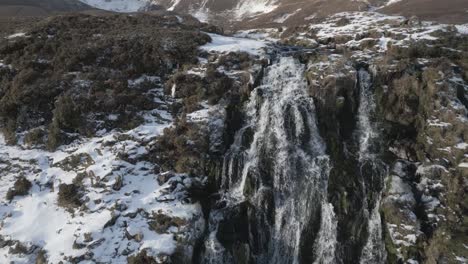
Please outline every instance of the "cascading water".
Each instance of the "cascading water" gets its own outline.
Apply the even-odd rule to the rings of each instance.
[[[304,77],[304,66],[291,57],[282,57],[268,69],[262,84],[253,91],[249,102],[246,106],[246,125],[236,133],[235,141],[225,158],[221,185],[226,191],[220,201],[221,207],[210,212],[209,229],[210,234],[205,242],[205,251],[201,258],[201,263],[242,263],[239,256],[235,256],[232,248],[228,249],[220,244],[218,233],[228,228],[235,228],[236,223],[223,224],[228,218],[235,219],[231,212],[244,212],[242,225],[247,225],[248,233],[241,246],[243,252],[250,251],[249,257],[256,263],[275,263],[282,264],[303,262],[304,259],[312,259],[317,263],[334,263],[335,253],[337,223],[332,205],[327,202],[327,193],[329,169],[329,159],[325,152],[325,145],[319,134],[316,122],[314,101],[307,93],[307,84]],[[228,236],[235,236],[240,232],[232,231]]]
[[[365,192],[370,188],[365,185],[376,183],[381,183],[386,173],[386,166],[379,159],[377,155],[378,150],[372,148],[376,146],[379,134],[377,130],[375,122],[370,121],[372,116],[375,113],[376,107],[372,90],[371,75],[364,69],[358,70],[359,98],[358,121],[359,151],[359,155],[358,159],[361,167],[361,174],[363,174],[363,170],[367,170],[366,174],[370,175],[371,179],[363,182]],[[365,200],[365,206],[368,217],[368,239],[362,251],[360,263],[384,263],[386,258],[386,252],[382,234],[382,224],[379,210],[380,198],[380,190],[379,195],[375,200],[373,209],[369,212],[367,200]],[[367,193],[363,193],[365,198]]]

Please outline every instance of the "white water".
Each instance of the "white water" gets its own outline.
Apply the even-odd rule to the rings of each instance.
[[[372,154],[369,149],[372,140],[376,138],[377,134],[373,125],[370,119],[371,114],[375,111],[375,104],[373,95],[370,89],[371,85],[371,78],[369,73],[363,69],[358,70],[359,85],[360,83],[360,90],[358,116],[358,130],[360,134],[359,143],[359,160],[362,161],[369,158]]]
[[[359,160],[362,167],[364,163],[371,163],[373,171],[371,181],[375,181],[374,176],[382,178],[386,176],[377,168],[383,164],[379,161],[374,152],[370,147],[378,140],[379,133],[377,131],[375,123],[371,121],[371,116],[375,113],[376,109],[373,93],[371,89],[371,75],[365,70],[361,68],[358,72],[359,86],[360,91],[358,115],[359,149]],[[381,218],[379,210],[380,206],[380,197],[375,203],[374,207],[368,215],[368,223],[367,228],[369,236],[366,243],[362,251],[360,262],[361,264],[374,263],[384,263],[386,259],[386,252],[383,240]],[[367,189],[364,184],[364,197],[367,197]],[[364,204],[365,208],[369,207],[366,199]]]
[[[327,201],[327,192],[329,169],[329,160],[325,152],[325,145],[319,134],[316,122],[314,101],[307,93],[307,84],[304,77],[304,66],[291,57],[283,57],[275,64],[269,67],[263,81],[263,85],[255,89],[245,110],[247,122],[246,126],[237,133],[234,144],[226,156],[222,186],[230,188],[226,197],[231,206],[247,199],[257,208],[256,219],[265,219],[272,211],[274,220],[272,224],[267,221],[260,222],[257,227],[258,234],[255,240],[267,248],[255,256],[255,263],[276,264],[299,263],[303,236],[312,223],[320,225],[320,229],[309,250],[318,252],[317,263],[334,263],[337,225],[333,208]],[[213,258],[213,252],[207,252],[204,263],[225,263],[232,260],[220,253],[217,258]],[[249,129],[254,131],[252,142],[247,150],[241,143],[244,133]],[[269,191],[273,193],[274,207],[268,209],[263,196]],[[216,232],[216,219],[210,219],[212,232]],[[249,186],[253,178],[260,183],[256,186]],[[246,190],[251,191],[245,195]]]
[[[360,263],[364,264],[371,263],[385,263],[386,257],[387,256],[384,243],[383,242],[382,229],[382,225],[381,218],[379,210],[380,198],[379,198],[373,210],[372,210],[368,224],[368,228],[369,236],[366,244],[362,252],[361,256]]]
[[[333,210],[333,206],[329,203],[324,202],[322,205],[322,218],[321,222],[320,231],[316,243],[315,252],[318,257],[314,262],[314,264],[328,264],[335,263],[335,255],[337,236],[337,221],[335,218],[335,214]]]

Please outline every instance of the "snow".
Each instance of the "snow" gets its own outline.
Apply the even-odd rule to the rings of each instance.
[[[93,7],[105,10],[120,12],[135,12],[140,10],[147,6],[149,2],[148,0],[80,0],[80,1]]]
[[[117,114],[109,114],[107,118],[109,120],[114,121],[118,120],[119,115]]]
[[[283,23],[287,20],[292,16],[294,16],[297,12],[301,11],[301,8],[298,9],[292,13],[288,13],[284,14],[279,17],[275,19],[274,20],[275,23]]]
[[[417,167],[416,174],[419,175],[424,176],[429,174],[432,173],[444,172],[448,172],[446,168],[443,166],[434,164],[432,165],[422,165]]]
[[[388,43],[392,40],[391,38],[387,38],[382,36],[379,40],[378,44],[380,48],[380,51],[386,51],[388,48]]]
[[[315,13],[313,14],[308,16],[303,19],[305,20],[311,20],[317,17],[317,14]]]
[[[401,0],[390,0],[385,4],[386,6],[390,5],[403,1]]]
[[[456,146],[455,144],[455,148],[463,150],[468,148],[468,144],[464,142],[460,143],[459,142]]]
[[[412,193],[411,188],[408,184],[403,181],[400,177],[395,176],[391,176],[391,183],[389,193],[392,194],[410,194]]]
[[[399,46],[404,46],[414,41],[423,40],[432,41],[438,39],[432,34],[438,31],[447,31],[451,29],[449,25],[426,22],[422,22],[418,25],[410,27],[403,27],[399,26],[406,20],[401,16],[394,16],[386,15],[375,12],[342,12],[328,17],[324,22],[310,25],[310,30],[316,32],[316,37],[322,39],[333,38],[337,36],[348,36],[352,38],[364,32],[369,32],[373,31],[381,34],[381,38],[377,38],[380,51],[386,51],[389,43]],[[359,44],[356,39],[353,39],[349,42],[345,44],[348,46]],[[461,26],[457,28],[463,31],[464,27]],[[395,38],[385,37],[387,36],[398,36]],[[344,20],[347,23],[341,24]]]
[[[208,33],[212,40],[211,42],[200,47],[201,49],[206,51],[223,53],[236,52],[246,52],[255,55],[259,56],[264,54],[264,50],[268,44],[266,42],[257,40],[234,37],[223,36],[216,34]]]
[[[137,86],[145,82],[157,82],[161,80],[162,79],[158,76],[153,76],[143,75],[138,78],[129,80],[126,82],[128,82],[128,86],[132,88],[133,87]]]
[[[459,33],[462,34],[467,35],[468,33],[468,24],[463,24],[459,25],[455,25],[456,28]]]
[[[404,21],[404,17],[398,16],[389,16],[374,12],[344,12],[333,15],[324,22],[319,24],[312,24],[309,28],[319,30],[316,36],[325,38],[328,37],[332,37],[336,35],[353,35],[357,33],[365,32],[381,23],[391,20],[397,21],[401,22]],[[344,18],[349,19],[349,23],[338,27],[337,22],[339,21]],[[389,29],[390,27],[388,24],[380,28],[383,29]]]
[[[16,33],[8,36],[5,38],[10,39],[12,39],[20,37],[25,37],[26,35],[26,33],[19,32],[21,33]]]
[[[194,11],[192,11],[189,13],[200,21],[206,23],[210,22],[209,21],[210,13],[208,9],[206,8],[201,8]]]
[[[262,28],[264,29],[259,29],[243,30],[237,31],[234,35],[234,37],[245,38],[268,41],[272,42],[276,42],[280,40],[280,38],[273,37],[274,35],[278,35],[279,33],[277,28]]]
[[[49,262],[56,263],[61,259],[60,254],[63,253],[69,256],[76,256],[83,252],[79,250],[74,251],[72,247],[75,240],[75,235],[81,233],[98,232],[110,218],[110,212],[106,210],[99,213],[90,214],[85,217],[79,217],[71,218],[69,213],[64,210],[55,206],[56,195],[48,191],[36,193],[17,202],[17,209],[12,212],[12,216],[7,218],[4,222],[1,234],[13,237],[18,240],[31,242],[37,245],[41,245],[47,252],[54,252],[50,256]],[[85,221],[87,225],[80,225],[79,223]]]
[[[171,88],[171,95],[174,99],[176,97],[177,85],[174,83]]]
[[[240,20],[245,18],[247,17],[251,17],[257,14],[266,14],[271,12],[275,10],[278,6],[276,2],[278,2],[275,0],[240,0],[234,11],[235,17]]]
[[[442,128],[447,127],[451,127],[452,125],[451,123],[443,122],[438,119],[429,119],[428,121],[427,119],[428,126],[436,127],[440,127]]]
[[[463,168],[468,168],[468,162],[465,162],[458,164],[458,167]]]
[[[139,250],[148,249],[149,255],[170,254],[177,248],[176,235],[189,229],[195,235],[203,230],[204,222],[200,204],[183,202],[185,191],[196,179],[183,174],[175,174],[165,183],[159,183],[157,174],[153,173],[155,165],[139,158],[149,153],[145,146],[162,133],[164,129],[172,125],[171,114],[165,110],[167,106],[163,105],[159,108],[143,113],[145,123],[127,132],[110,131],[94,138],[82,139],[53,152],[36,149],[26,149],[21,146],[7,146],[4,137],[0,133],[0,175],[2,182],[0,189],[0,235],[6,239],[20,242],[32,250],[29,255],[16,255],[9,252],[9,246],[0,249],[0,263],[33,263],[38,249],[44,249],[47,253],[48,263],[68,262],[68,258],[87,256],[89,263],[126,263],[126,254],[136,254]],[[88,175],[82,180],[83,192],[83,206],[70,211],[57,205],[59,185],[63,183],[71,184],[80,172]],[[162,233],[150,229],[148,217],[155,213],[185,219],[189,226],[174,227]],[[15,197],[10,203],[5,200],[6,193],[20,175],[24,175],[33,185],[28,195]],[[59,163],[78,154],[88,155],[93,160],[90,164],[74,167],[68,172]],[[163,97],[162,86],[158,86],[150,92]],[[122,186],[119,190],[111,188],[118,179],[122,179]],[[135,85],[149,77],[143,76],[128,83]],[[135,240],[125,234],[141,234],[141,240]],[[121,158],[120,153],[125,153],[129,160]],[[115,219],[115,224],[107,226],[111,219]]]
[[[213,106],[209,106],[205,101],[202,105],[205,107],[201,110],[195,111],[187,115],[187,118],[193,122],[198,122],[207,121],[212,114],[217,110],[217,108]]]
[[[171,7],[170,7],[166,10],[170,11],[174,11],[174,10],[180,2],[182,0],[176,0],[171,3],[172,4]]]

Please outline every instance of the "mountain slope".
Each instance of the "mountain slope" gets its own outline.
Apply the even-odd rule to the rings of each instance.
[[[150,1],[148,0],[79,0],[82,2],[89,5],[100,9],[119,12],[135,12],[143,9],[148,6]]]
[[[447,23],[468,23],[468,1],[462,0],[448,0],[444,1],[434,0],[413,0],[409,1],[399,1],[384,7],[377,11],[388,14],[408,16],[416,16],[423,20],[429,20]]]
[[[40,16],[47,15],[52,13],[63,12],[82,11],[91,9],[93,8],[77,0],[0,0],[0,17],[11,16]]]
[[[387,14],[399,14],[407,16],[417,16],[421,19],[452,23],[463,23],[468,22],[468,17],[465,12],[468,8],[468,2],[463,0],[450,0],[442,2],[435,0],[409,0],[405,1],[385,0],[358,1],[348,0],[332,0],[328,1],[318,0],[228,0],[224,1],[208,0],[80,0],[82,2],[101,9],[123,12],[131,12],[148,10],[152,6],[161,6],[168,10],[192,15],[204,22],[211,22],[226,28],[243,28],[274,27],[282,25],[291,26],[301,25],[313,19],[322,19],[332,14],[347,11],[364,11],[376,9]]]

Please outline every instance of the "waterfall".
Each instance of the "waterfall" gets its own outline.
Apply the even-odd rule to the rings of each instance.
[[[367,192],[372,191],[365,184],[375,188],[375,181],[381,185],[386,172],[386,167],[382,161],[378,158],[377,154],[378,150],[372,149],[378,144],[379,136],[376,123],[371,121],[371,117],[375,114],[376,107],[373,95],[371,77],[369,73],[364,69],[360,69],[358,72],[359,96],[358,123],[359,149],[359,160],[361,168],[361,175],[364,168],[369,171],[365,172],[372,177],[363,183],[364,197],[367,197]],[[368,239],[362,251],[360,263],[384,263],[386,259],[386,252],[382,232],[382,224],[379,210],[380,206],[380,189],[379,195],[371,212],[369,213],[369,206],[366,199],[364,204],[368,215],[368,223],[367,227],[368,233]]]
[[[261,85],[252,91],[251,97],[244,110],[247,117],[245,126],[237,132],[234,142],[225,157],[221,184],[225,191],[222,195],[223,206],[211,213],[209,221],[209,237],[205,243],[205,253],[202,257],[201,263],[234,263],[232,254],[223,249],[216,235],[219,230],[220,223],[234,217],[230,214],[242,205],[246,202],[250,205],[247,210],[249,231],[249,243],[255,263],[275,264],[299,263],[302,255],[314,253],[315,263],[334,263],[337,225],[333,208],[327,201],[327,193],[329,169],[329,159],[325,152],[325,144],[319,134],[316,122],[314,101],[307,93],[307,85],[304,75],[305,67],[292,57],[281,57],[278,61],[269,67]],[[306,238],[311,242],[309,246],[302,243]],[[312,226],[318,226],[319,231],[313,230]]]
[[[368,232],[369,234],[367,242],[362,251],[360,263],[364,264],[371,263],[385,263],[386,259],[386,252],[382,234],[382,224],[379,209],[380,198],[376,201],[376,205],[372,211],[370,217],[368,224]]]
[[[314,262],[314,264],[320,264],[335,263],[335,253],[337,237],[337,223],[333,209],[333,206],[329,203],[322,203],[322,218],[321,222],[320,231],[316,242],[315,253],[317,255],[317,259]]]
[[[372,153],[370,149],[371,141],[376,139],[377,135],[375,128],[370,119],[376,108],[373,95],[371,88],[371,77],[369,73],[363,69],[358,70],[359,92],[359,98],[358,121],[359,143],[359,160],[362,161],[366,159],[372,158]]]

